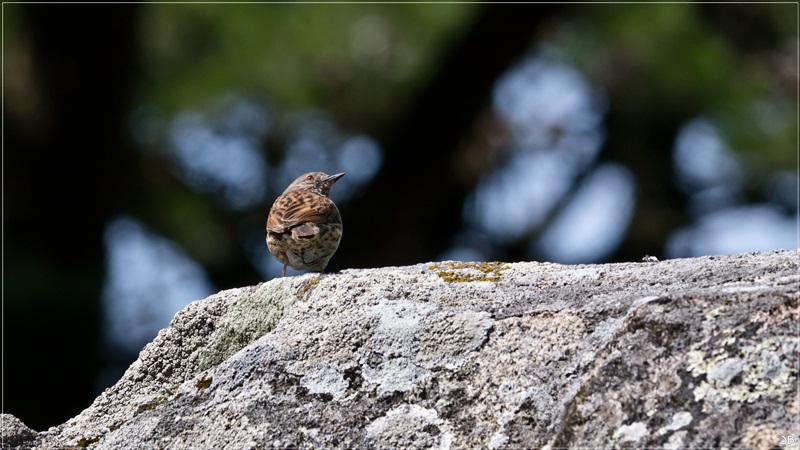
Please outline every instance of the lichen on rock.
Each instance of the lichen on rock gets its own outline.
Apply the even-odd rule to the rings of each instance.
[[[37,434],[9,415],[0,416],[4,437],[35,450],[81,446],[91,449],[148,448],[463,448],[540,448],[609,447],[662,448],[729,447],[772,448],[781,436],[799,436],[800,398],[796,393],[800,349],[797,331],[799,286],[798,251],[775,251],[646,263],[568,266],[542,263],[472,263],[444,262],[283,278],[255,286],[225,291],[188,306],[148,345],[118,383],[101,394],[90,407],[66,423]]]

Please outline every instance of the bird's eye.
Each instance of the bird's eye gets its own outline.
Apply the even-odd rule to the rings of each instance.
[[[305,178],[308,180],[312,180],[313,178],[313,176],[311,175],[309,175]]]

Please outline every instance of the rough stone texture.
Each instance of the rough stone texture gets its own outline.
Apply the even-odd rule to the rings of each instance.
[[[19,446],[36,439],[36,432],[27,427],[26,425],[14,416],[7,414],[0,414],[0,436],[2,436],[2,448],[9,448]]]
[[[657,262],[568,266],[545,263],[467,263],[445,262],[278,279],[252,287],[225,291],[188,306],[147,346],[121,379],[75,419],[40,433],[31,432],[12,416],[0,416],[6,446],[23,445],[42,449],[69,446],[100,449],[312,448],[329,447],[407,448],[654,447],[664,448],[723,447],[769,448],[780,444],[782,436],[800,436],[798,390],[799,251],[778,251]]]

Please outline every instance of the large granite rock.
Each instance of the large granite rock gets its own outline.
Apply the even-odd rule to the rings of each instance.
[[[798,390],[800,255],[796,250],[639,263],[569,266],[545,263],[472,263],[444,262],[278,279],[255,286],[225,291],[187,306],[145,349],[116,385],[103,392],[88,409],[61,426],[36,434],[10,415],[0,417],[6,445],[46,449],[67,446],[101,449],[210,449],[355,447],[386,448],[730,447],[770,448],[798,434]]]

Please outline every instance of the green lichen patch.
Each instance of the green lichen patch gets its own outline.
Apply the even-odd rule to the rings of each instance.
[[[243,296],[225,318],[217,332],[212,336],[210,344],[203,350],[198,360],[197,373],[215,366],[273,329],[288,309],[297,299],[296,295],[283,283],[279,279],[263,284],[250,295]]]
[[[496,282],[502,280],[502,272],[510,268],[507,263],[497,262],[462,262],[452,261],[439,264],[432,264],[428,268],[446,282],[450,283],[455,282],[479,282],[483,281]]]
[[[321,276],[312,279],[306,283],[298,290],[297,295],[297,299],[301,299],[317,285],[321,279]]]
[[[86,437],[82,436],[78,441],[77,443],[77,447],[80,448],[85,448],[91,445],[100,441],[101,437],[102,436],[96,436]]]
[[[213,380],[213,376],[209,374],[209,375],[200,378],[195,384],[195,385],[200,391],[207,389],[211,385]]]
[[[155,398],[145,402],[138,406],[134,414],[137,415],[143,412],[152,410],[159,406],[167,401],[167,396],[159,396]]]

